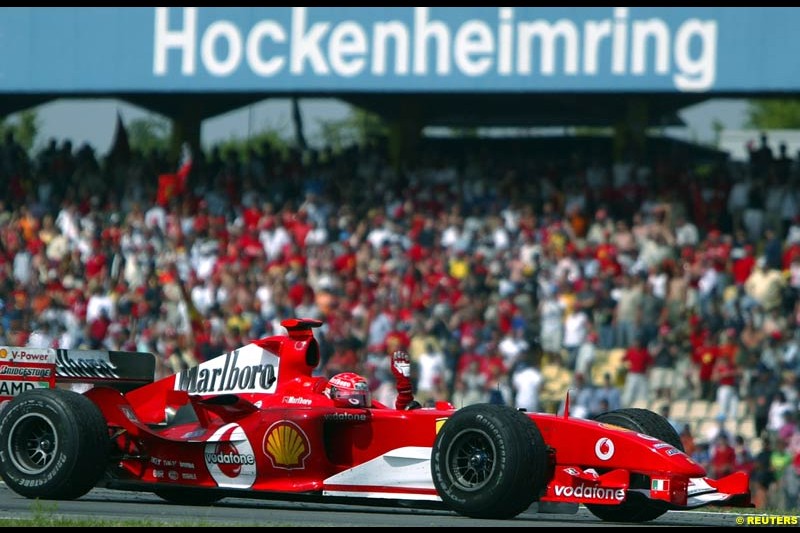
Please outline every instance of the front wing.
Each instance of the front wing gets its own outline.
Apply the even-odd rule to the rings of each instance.
[[[737,472],[716,480],[707,477],[695,478],[672,477],[667,474],[651,476],[649,489],[630,488],[630,473],[623,469],[615,469],[600,475],[593,469],[583,469],[573,466],[557,467],[552,480],[548,483],[545,494],[540,498],[541,502],[617,505],[622,503],[633,493],[652,501],[663,502],[665,509],[691,509],[711,504],[723,506],[750,506],[749,477],[745,472]]]

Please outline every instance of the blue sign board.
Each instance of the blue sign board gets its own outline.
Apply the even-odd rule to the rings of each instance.
[[[0,92],[175,92],[246,91],[320,93],[387,91],[391,92],[775,92],[800,90],[800,8],[577,7],[274,7],[104,7],[0,8]]]

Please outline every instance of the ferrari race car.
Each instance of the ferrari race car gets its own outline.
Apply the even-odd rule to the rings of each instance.
[[[436,407],[398,410],[373,402],[372,408],[339,408],[322,392],[328,380],[312,375],[319,362],[319,347],[312,330],[322,322],[309,319],[290,319],[282,322],[288,334],[263,338],[177,374],[154,381],[155,357],[150,353],[0,347],[0,422],[0,475],[10,489],[27,498],[77,499],[96,487],[148,491],[176,504],[210,504],[227,496],[440,507],[474,518],[511,519],[536,502],[584,504],[595,516],[608,521],[643,522],[657,518],[670,509],[687,509],[707,505],[750,506],[748,474],[740,472],[718,479],[708,478],[704,469],[684,453],[678,435],[664,417],[644,409],[619,409],[589,420],[554,414],[531,413],[500,405],[482,404],[458,408],[441,401]],[[83,393],[67,388],[71,383],[86,383]]]

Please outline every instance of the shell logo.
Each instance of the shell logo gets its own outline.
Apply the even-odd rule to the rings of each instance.
[[[0,350],[0,359],[4,359],[8,357],[8,353],[7,349],[3,348],[1,349]]]
[[[308,437],[300,427],[289,421],[279,421],[270,426],[263,439],[263,451],[270,459],[274,468],[290,469],[305,469],[305,460],[310,454],[310,445]]]
[[[629,432],[633,430],[616,425],[602,422],[601,422],[598,424],[602,427],[615,430]]]
[[[435,433],[438,434],[441,429],[441,428],[448,419],[449,418],[440,418],[435,420]]]

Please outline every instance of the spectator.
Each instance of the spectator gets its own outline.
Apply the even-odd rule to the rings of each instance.
[[[489,365],[489,377],[487,381],[487,385],[488,403],[500,405],[512,405],[513,401],[513,393],[512,386],[509,382],[509,378],[502,365]]]
[[[563,336],[563,322],[564,310],[558,300],[556,290],[552,285],[547,285],[544,289],[542,297],[539,304],[540,332],[542,349],[546,355],[560,355]]]
[[[783,421],[777,431],[777,438],[789,443],[794,434],[798,433],[799,430],[796,418],[796,412],[793,405],[791,407],[783,412]]]
[[[455,381],[453,394],[451,396],[451,403],[457,408],[465,407],[465,406],[479,403],[483,403],[487,401],[485,390],[482,388],[468,387],[467,382],[463,374],[456,377]]]
[[[543,380],[541,372],[539,370],[538,358],[536,354],[530,350],[525,352],[511,379],[514,398],[514,404],[517,409],[523,409],[529,412],[540,412],[540,407],[539,398]]]
[[[766,369],[761,369],[757,374],[754,383],[750,389],[748,396],[751,407],[749,411],[753,413],[754,429],[756,437],[762,437],[769,424],[771,405],[778,392],[778,386],[772,378],[772,373]]]
[[[772,496],[775,507],[780,508],[785,508],[786,503],[784,500],[784,485],[787,471],[791,466],[793,457],[788,449],[786,440],[779,438],[775,438],[775,447],[770,456],[770,466],[775,478],[774,492],[769,496]]]
[[[751,473],[754,467],[754,459],[743,435],[737,434],[734,438],[734,442],[733,446],[735,453],[735,464],[734,466],[736,471],[743,471],[749,474]]]
[[[754,459],[751,475],[751,485],[753,488],[752,502],[757,509],[764,509],[768,507],[769,500],[769,496],[772,487],[776,479],[772,463],[773,448],[769,437],[761,438],[761,449]]]
[[[464,383],[464,395],[465,401],[475,399],[474,403],[488,401],[488,397],[486,393],[488,376],[480,370],[480,361],[477,359],[473,359],[468,364],[465,370],[458,374],[458,379]]]
[[[718,479],[728,475],[734,472],[736,468],[736,450],[731,446],[729,438],[725,432],[721,432],[714,441],[714,445],[711,451],[711,465],[710,474],[712,478]]]
[[[711,335],[707,335],[703,340],[702,344],[698,346],[694,349],[692,359],[696,369],[697,380],[699,383],[699,399],[706,401],[713,401],[715,394],[713,376],[713,372],[718,354],[719,348],[715,341],[715,336]]]
[[[675,367],[678,356],[678,347],[675,343],[674,338],[668,325],[661,325],[658,336],[648,347],[648,351],[653,354],[653,363],[649,373],[650,384],[649,389],[653,391],[656,399],[671,400],[675,383]]]
[[[687,423],[682,425],[681,432],[680,430],[679,434],[682,446],[685,453],[691,457],[695,455],[696,449],[696,445],[693,434],[691,430],[691,424]]]
[[[616,345],[627,348],[636,342],[639,332],[641,306],[643,295],[641,278],[633,276],[623,275],[621,284],[615,294],[612,293],[617,302],[614,315]]]
[[[572,378],[571,374],[564,366],[563,360],[557,356],[548,360],[547,364],[542,365],[540,369],[541,377],[539,401],[543,412],[556,413],[558,407],[563,400]]]
[[[675,430],[679,436],[685,424],[679,422],[671,416],[671,409],[669,403],[665,403],[661,405],[659,410],[660,414],[664,417]]]
[[[436,350],[434,343],[428,343],[416,362],[418,369],[416,385],[416,398],[419,402],[424,404],[428,399],[433,397],[438,383],[446,382],[450,379],[447,373],[446,359],[444,353],[440,350]]]
[[[592,404],[594,393],[593,387],[588,383],[583,374],[575,373],[573,379],[572,387],[568,390],[569,400],[569,412],[571,417],[580,418],[590,418],[592,409]],[[563,400],[558,411],[559,414],[563,414],[566,406]]]
[[[589,326],[589,318],[585,312],[576,306],[573,299],[566,304],[563,326],[563,347],[567,355],[566,367],[571,371],[575,371],[575,367],[579,350],[585,341],[588,334]]]
[[[622,396],[622,405],[628,407],[634,404],[638,400],[649,402],[648,371],[652,363],[652,358],[646,347],[642,344],[641,339],[637,337],[626,351],[623,360],[627,370]]]
[[[596,357],[598,336],[595,331],[590,331],[586,336],[579,348],[575,363],[575,375],[579,374],[585,377],[591,381],[592,371]]]
[[[786,414],[792,411],[795,407],[788,401],[784,392],[780,390],[778,390],[773,398],[768,411],[768,415],[767,430],[773,435],[777,435],[782,427],[786,422]]]
[[[713,378],[716,384],[716,403],[718,407],[718,411],[725,419],[736,420],[738,416],[737,410],[739,401],[738,394],[738,380],[739,372],[732,355],[720,355],[714,363]],[[723,343],[727,342],[727,338],[723,333]]]
[[[698,442],[694,452],[691,457],[694,461],[709,472],[711,472],[711,458],[710,445],[706,442]]]
[[[89,323],[89,332],[88,336],[89,340],[89,348],[95,350],[102,348],[110,327],[112,323],[107,310],[104,306],[103,308],[101,308],[97,317]]]
[[[699,232],[697,226],[683,215],[678,215],[676,218],[675,225],[676,245],[681,248],[688,247],[695,247],[699,242]]]
[[[732,437],[725,425],[725,419],[721,413],[716,415],[715,420],[716,424],[709,426],[704,435],[705,440],[711,444],[711,451],[713,452],[714,445],[718,437],[724,434],[727,438],[728,443],[732,442]]]
[[[603,376],[603,381],[602,385],[594,389],[593,402],[590,412],[590,416],[596,416],[604,412],[616,410],[622,408],[621,395],[621,391],[613,382],[611,374],[607,372]]]
[[[779,270],[769,268],[766,258],[762,256],[757,259],[755,268],[748,277],[744,284],[744,288],[747,295],[760,305],[763,310],[767,312],[782,305],[783,290],[786,283],[784,278]]]

